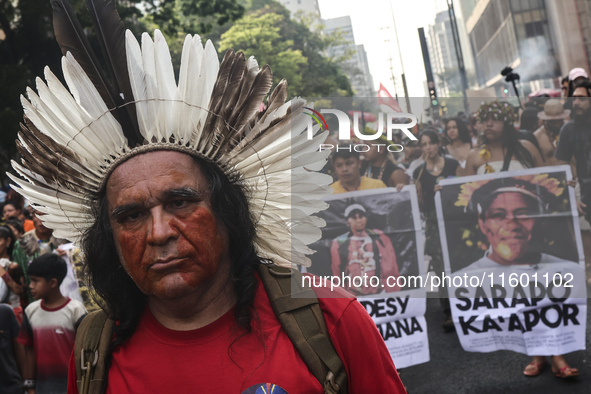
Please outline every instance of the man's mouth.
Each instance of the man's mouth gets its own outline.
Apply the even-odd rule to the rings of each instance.
[[[511,234],[513,235],[501,237],[501,241],[506,243],[516,242],[522,243],[523,241],[527,239],[527,237],[523,234]]]
[[[148,270],[157,271],[164,271],[175,267],[183,262],[185,258],[181,257],[170,257],[163,259],[159,259],[148,267]]]

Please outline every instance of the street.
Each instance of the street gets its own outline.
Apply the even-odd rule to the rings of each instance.
[[[525,393],[539,394],[550,393],[591,393],[591,369],[590,332],[591,320],[587,312],[586,343],[587,350],[574,352],[564,356],[570,365],[579,369],[580,376],[571,380],[554,377],[549,364],[538,377],[527,377],[523,375],[523,370],[530,360],[528,356],[508,351],[499,351],[491,353],[470,353],[463,350],[455,333],[445,333],[441,327],[443,319],[438,299],[428,298],[426,318],[428,329],[431,362],[399,370],[400,376],[409,394],[428,393]]]

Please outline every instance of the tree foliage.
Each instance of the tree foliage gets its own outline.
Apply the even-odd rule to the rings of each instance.
[[[284,16],[273,13],[267,13],[260,15],[248,15],[240,20],[221,36],[219,50],[224,51],[228,49],[245,52],[247,56],[253,56],[262,64],[271,64],[274,72],[274,83],[278,83],[280,79],[285,78],[289,81],[290,90],[301,90],[302,75],[299,73],[301,66],[306,65],[308,60],[299,49],[294,49],[294,40],[284,38],[280,33],[279,23],[284,20]]]
[[[248,14],[222,34],[219,46],[220,51],[231,49],[244,51],[247,56],[254,56],[261,65],[267,63],[272,66],[275,83],[284,78],[289,81],[289,94],[307,97],[334,96],[345,96],[352,95],[351,85],[347,77],[341,71],[336,61],[341,61],[345,58],[331,59],[324,54],[329,47],[340,43],[342,39],[339,34],[326,35],[321,33],[321,25],[313,26],[312,20],[304,18],[297,20],[290,18],[289,12],[281,5],[273,1],[257,0],[258,9],[251,10]]]
[[[328,47],[339,44],[338,34],[326,35],[320,32],[320,26],[313,26],[312,20],[303,17],[293,20],[285,8],[272,0],[119,0],[116,5],[125,25],[137,36],[143,31],[162,30],[168,40],[173,60],[178,65],[184,34],[197,33],[204,35],[203,39],[211,38],[221,50],[231,47],[236,50],[243,50],[247,56],[254,55],[261,66],[267,63],[272,66],[276,83],[282,78],[289,79],[289,94],[311,97],[353,95],[348,78],[341,72],[338,63],[344,59],[330,59],[325,54]],[[35,87],[35,77],[43,75],[43,70],[46,65],[61,79],[61,52],[54,38],[50,0],[0,0],[0,84],[2,91],[0,98],[0,185],[5,184],[4,172],[10,168],[9,159],[16,156],[15,141],[22,117],[22,111],[19,96],[25,93],[27,86]],[[96,43],[84,0],[70,0],[92,45]]]

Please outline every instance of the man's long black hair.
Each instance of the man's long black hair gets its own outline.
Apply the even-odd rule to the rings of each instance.
[[[240,183],[237,175],[231,179],[215,164],[200,158],[193,157],[209,184],[210,190],[210,201],[213,213],[227,231],[231,268],[230,279],[235,292],[237,301],[234,314],[237,323],[247,331],[251,332],[251,307],[253,303],[257,282],[254,272],[261,259],[256,255],[254,246],[255,226],[248,204],[247,191]],[[110,350],[120,345],[132,336],[139,322],[147,302],[147,297],[139,289],[123,268],[119,259],[110,223],[105,187],[93,200],[95,222],[83,237],[82,244],[85,255],[90,283],[100,298],[99,302],[112,319],[120,321],[114,329],[115,339]]]

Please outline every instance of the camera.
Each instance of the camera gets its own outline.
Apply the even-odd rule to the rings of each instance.
[[[501,75],[505,77],[505,81],[508,82],[512,82],[519,81],[520,77],[518,73],[513,72],[513,70],[510,66],[507,66],[501,71]]]

